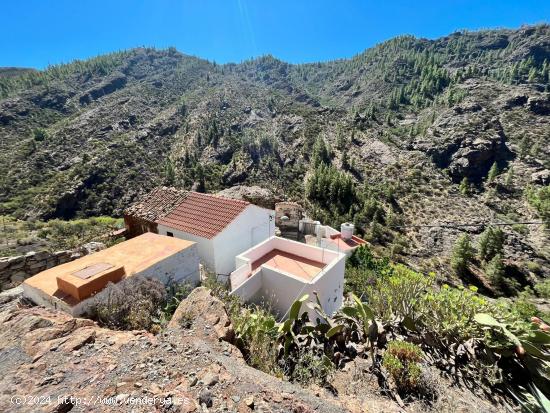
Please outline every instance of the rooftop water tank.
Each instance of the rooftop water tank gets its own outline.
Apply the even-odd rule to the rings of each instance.
[[[344,240],[348,240],[352,238],[354,231],[354,225],[351,223],[344,223],[342,224],[341,225],[341,238]]]

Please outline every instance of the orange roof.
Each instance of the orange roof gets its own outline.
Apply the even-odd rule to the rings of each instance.
[[[325,266],[325,264],[303,257],[276,249],[274,249],[269,252],[252,263],[252,271],[254,272],[264,264],[281,270],[296,276],[297,277],[309,281],[313,280],[322,270]]]
[[[23,283],[42,291],[51,296],[55,296],[74,306],[79,300],[59,288],[57,279],[68,280],[73,284],[74,288],[78,288],[90,281],[100,278],[107,273],[111,275],[114,270],[122,269],[122,274],[116,273],[117,277],[124,274],[128,277],[140,272],[169,257],[192,246],[195,242],[160,235],[149,232],[141,235],[108,248],[67,263],[45,270],[25,280]],[[93,275],[83,280],[78,276],[87,272]],[[112,278],[107,281],[114,281]]]
[[[327,239],[337,245],[338,249],[342,251],[345,251],[354,249],[361,245],[368,243],[366,241],[354,235],[349,240],[345,240],[341,238],[341,233],[338,233]]]
[[[183,201],[168,214],[161,218],[156,222],[168,227],[201,237],[209,239],[214,237],[219,233],[243,211],[249,204],[249,202],[200,193],[190,191]]]

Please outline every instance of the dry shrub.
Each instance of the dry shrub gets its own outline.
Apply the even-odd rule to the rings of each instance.
[[[89,315],[101,325],[112,329],[127,330],[142,329],[151,330],[159,316],[162,307],[166,298],[166,289],[160,281],[140,276],[133,276],[115,284],[111,283],[102,291],[93,297]]]

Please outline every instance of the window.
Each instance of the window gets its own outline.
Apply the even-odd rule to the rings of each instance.
[[[174,234],[171,232],[167,232],[166,235],[170,237],[174,237]]]

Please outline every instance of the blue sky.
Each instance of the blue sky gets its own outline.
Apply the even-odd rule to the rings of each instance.
[[[375,44],[401,34],[412,34],[420,37],[435,38],[463,28],[472,29],[516,26],[550,21],[550,0],[383,0],[379,1],[323,0],[196,0],[190,1],[178,0],[3,0],[0,10],[0,66],[18,66],[42,68],[48,65],[138,46],[175,47],[182,52],[213,60],[219,63],[236,62],[267,53],[293,63],[319,61],[349,57]]]

